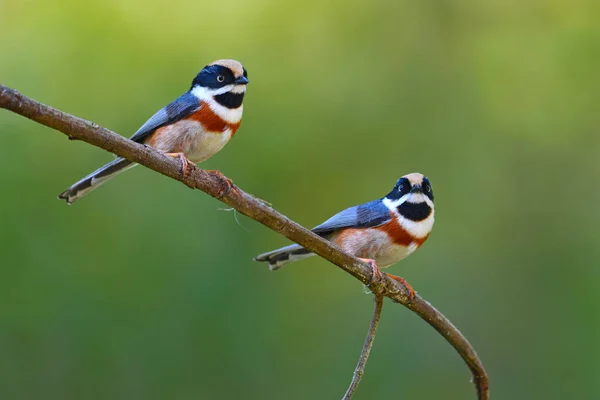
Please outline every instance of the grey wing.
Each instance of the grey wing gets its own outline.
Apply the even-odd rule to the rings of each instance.
[[[351,207],[335,215],[323,223],[312,229],[313,232],[322,235],[327,234],[340,229],[347,228],[362,228],[379,226],[387,222],[391,219],[390,213],[387,207],[379,199],[359,206]]]
[[[139,143],[141,143],[146,139],[148,135],[155,131],[156,129],[184,118],[188,116],[199,109],[200,105],[198,100],[194,95],[189,92],[187,92],[155,113],[130,139]]]

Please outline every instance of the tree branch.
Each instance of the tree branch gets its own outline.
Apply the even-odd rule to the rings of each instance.
[[[384,299],[382,295],[375,295],[375,306],[373,315],[363,347],[357,366],[354,372],[352,381],[342,400],[350,400],[357,388],[364,374],[364,370],[375,338],[376,331],[380,318]]]
[[[68,114],[33,100],[8,87],[0,85],[0,108],[6,109],[66,134],[71,139],[78,139],[145,166],[155,171],[179,181],[192,188],[199,189],[255,220],[331,262],[365,284],[369,284],[371,280],[371,268],[365,263],[343,252],[337,247],[271,208],[262,201],[248,194],[234,185],[229,186],[223,176],[195,167],[188,176],[183,176],[180,161],[169,157],[149,147],[136,143],[94,123]],[[430,304],[417,295],[411,302],[408,289],[397,281],[387,278],[384,273],[384,278],[370,285],[370,289],[376,296],[383,295],[403,305],[416,313],[442,335],[458,352],[472,372],[478,399],[483,400],[489,399],[488,378],[484,368],[474,349],[455,326]]]

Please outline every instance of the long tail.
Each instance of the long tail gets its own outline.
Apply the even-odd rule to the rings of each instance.
[[[138,164],[136,164],[126,159],[118,158],[113,161],[98,169],[72,185],[58,196],[59,199],[64,199],[70,205],[80,198],[84,196],[121,172]]]
[[[270,270],[276,270],[288,263],[297,261],[315,255],[298,244],[293,245],[287,246],[270,252],[259,255],[253,259],[256,261],[263,262],[268,262]]]

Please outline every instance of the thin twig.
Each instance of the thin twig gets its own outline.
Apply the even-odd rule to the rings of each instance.
[[[190,187],[199,189],[261,223],[276,232],[299,244],[334,264],[365,284],[371,284],[371,268],[367,264],[344,252],[334,245],[276,211],[263,201],[248,194],[233,184],[230,188],[224,177],[195,167],[189,175],[182,175],[180,162],[144,145],[138,144],[92,122],[79,118],[38,102],[6,86],[0,85],[0,108],[6,109],[66,134],[70,138],[78,139],[145,166],[155,171],[179,181]],[[408,288],[396,281],[388,278],[384,274],[384,278],[369,285],[373,293],[381,293],[415,312],[442,335],[458,352],[471,371],[479,400],[489,400],[488,378],[484,368],[474,349],[463,335],[438,311],[418,295],[411,301]]]
[[[351,399],[359,384],[364,374],[364,370],[375,338],[376,331],[380,318],[383,305],[383,295],[377,294],[375,296],[375,306],[372,319],[368,331],[358,363],[354,372],[352,381],[342,400],[347,400]]]

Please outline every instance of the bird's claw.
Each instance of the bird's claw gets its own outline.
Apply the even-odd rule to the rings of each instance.
[[[371,272],[372,272],[370,281],[367,286],[369,287],[374,283],[382,280],[383,279],[383,275],[376,264],[375,260],[371,259],[362,259],[361,257],[361,261],[366,262],[371,268]]]
[[[372,272],[371,279],[367,286],[370,289],[372,289],[372,285],[377,282],[381,282],[384,278],[382,273],[377,266],[375,260],[371,259],[361,259],[361,260],[367,263],[371,268]],[[415,298],[416,294],[415,290],[412,287],[404,278],[386,273],[385,275],[391,279],[395,280],[402,284],[408,292],[408,298],[409,302]]]
[[[217,177],[218,177],[221,182],[223,183],[219,198],[229,194],[233,188],[234,184],[233,184],[232,180],[227,177],[222,173],[218,170],[207,170],[205,171]]]
[[[403,278],[395,275],[387,274],[386,274],[388,277],[399,282],[400,283],[407,289],[409,293],[408,296],[409,301],[411,301],[415,298],[416,294],[416,293],[412,286]]]
[[[180,152],[176,153],[165,153],[165,155],[170,157],[177,158],[180,160],[181,164],[182,171],[181,171],[183,179],[184,178],[186,178],[190,176],[195,164],[186,157],[184,153]]]

